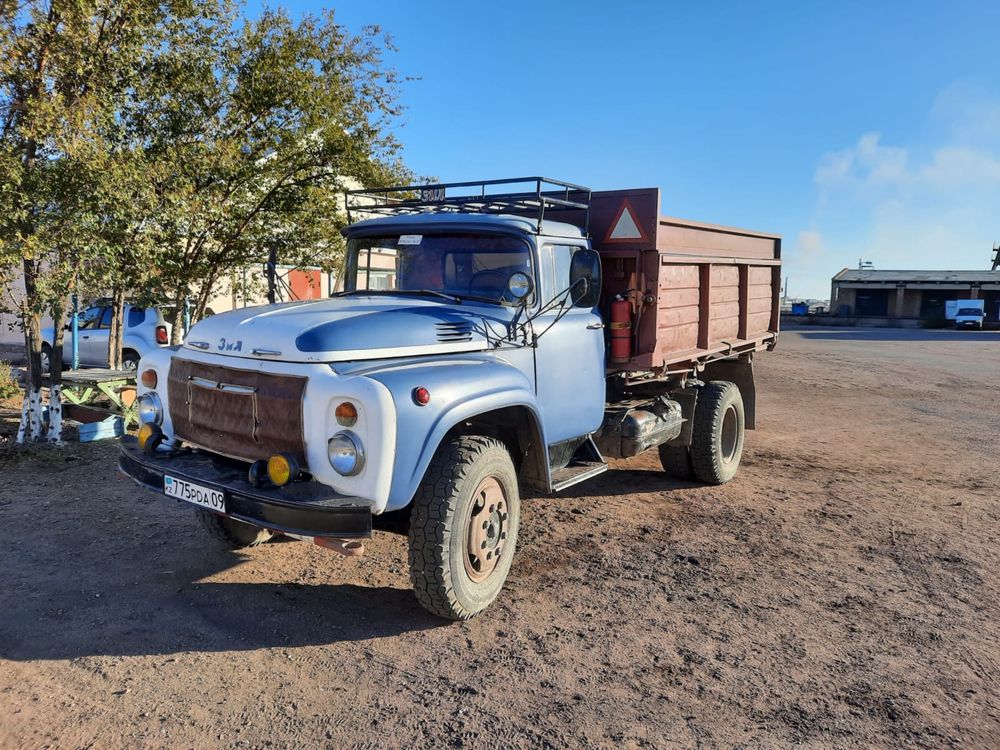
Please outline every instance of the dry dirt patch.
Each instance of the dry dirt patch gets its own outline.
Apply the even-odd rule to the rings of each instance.
[[[240,554],[220,550],[204,537],[186,509],[115,479],[113,445],[90,446],[0,464],[0,707],[0,747],[737,747],[1000,747],[998,498],[995,454],[999,439],[1000,341],[940,332],[801,331],[785,332],[778,351],[759,358],[761,428],[749,436],[746,463],[737,480],[721,489],[684,485],[665,479],[651,455],[629,460],[569,497],[529,498],[513,577],[495,607],[469,624],[444,624],[421,611],[408,589],[403,536],[378,531],[361,561],[345,560],[301,543],[279,542]]]

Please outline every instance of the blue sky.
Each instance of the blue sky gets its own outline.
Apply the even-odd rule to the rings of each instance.
[[[790,295],[828,297],[830,276],[862,257],[880,268],[985,268],[1000,228],[1000,2],[780,2],[766,3],[594,2],[412,2],[349,0],[334,5],[338,21],[353,29],[379,23],[400,48],[388,61],[403,74],[420,78],[404,85],[403,101],[408,107],[399,131],[407,164],[417,173],[452,180],[541,174],[603,189],[661,186],[664,214],[782,233]],[[294,15],[318,11],[332,4],[303,0],[281,3]]]

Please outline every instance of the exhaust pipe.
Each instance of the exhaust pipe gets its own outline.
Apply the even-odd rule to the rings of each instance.
[[[327,549],[346,557],[359,557],[363,555],[365,550],[363,542],[353,539],[346,539],[317,536],[313,538],[314,545]]]

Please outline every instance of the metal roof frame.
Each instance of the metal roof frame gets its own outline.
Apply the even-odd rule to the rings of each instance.
[[[537,233],[541,233],[546,212],[562,214],[558,220],[577,225],[586,232],[588,227],[592,190],[587,187],[539,176],[463,182],[369,188],[345,191],[345,205],[349,224],[353,223],[352,212],[389,216],[429,213],[446,213],[509,214],[527,217],[535,221]],[[519,185],[533,185],[533,189],[517,191],[509,189]],[[492,192],[499,187],[507,187],[507,191]]]

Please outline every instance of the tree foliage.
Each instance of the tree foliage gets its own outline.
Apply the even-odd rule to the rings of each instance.
[[[194,31],[157,60],[156,87],[136,111],[136,128],[144,134],[159,196],[156,287],[179,311],[184,297],[192,296],[199,317],[222,275],[263,260],[274,245],[285,263],[335,266],[340,248],[341,197],[346,177],[366,184],[379,183],[401,170],[396,160],[398,145],[387,127],[397,114],[395,73],[383,67],[384,43],[373,29],[354,36],[335,23],[331,14],[294,23],[282,12],[266,12],[258,19],[223,34]]]
[[[404,176],[391,126],[398,115],[398,78],[383,60],[392,43],[373,27],[352,35],[329,13],[296,21],[281,11],[266,11],[254,20],[244,20],[229,0],[0,0],[0,273],[0,278],[22,274],[26,293],[12,302],[23,324],[29,356],[29,382],[21,437],[39,437],[41,317],[51,315],[60,339],[70,291],[113,297],[119,310],[126,296],[175,304],[174,335],[178,340],[184,299],[194,299],[197,317],[222,281],[249,265],[263,262],[272,247],[284,263],[335,266],[340,255],[341,195],[347,181],[371,185]],[[52,392],[58,397],[61,346],[57,340],[52,359]],[[49,438],[60,439],[55,424]]]

